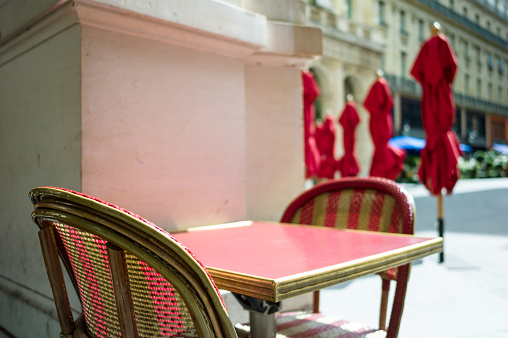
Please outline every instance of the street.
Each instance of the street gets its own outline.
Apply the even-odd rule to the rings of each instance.
[[[411,273],[399,336],[401,338],[451,338],[508,337],[508,322],[505,317],[508,309],[508,178],[479,180],[459,180],[453,194],[444,198],[445,228],[445,263],[439,264],[437,255],[433,255],[415,263]],[[365,323],[373,327],[377,327],[379,310],[380,288],[380,278],[376,276],[369,276],[356,281],[339,285],[323,290],[321,294],[321,309],[323,313],[341,318]],[[434,237],[438,235],[435,226],[437,203],[435,198],[430,196],[423,186],[406,186],[415,198],[416,210],[415,234],[424,237]],[[396,288],[392,282],[392,291]]]

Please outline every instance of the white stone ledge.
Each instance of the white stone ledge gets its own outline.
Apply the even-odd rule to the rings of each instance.
[[[290,67],[302,67],[310,61],[322,55],[323,49],[323,36],[320,28],[277,22],[268,22],[267,29],[267,45],[251,56],[246,62],[250,65],[277,67],[283,66]]]
[[[73,1],[62,1],[59,6],[39,17],[36,22],[31,22],[29,27],[25,27],[0,47],[0,66],[33,47],[73,25],[79,24],[153,40],[239,59],[245,59],[267,44],[267,20],[264,16],[246,11],[230,5],[209,0],[181,0],[150,2],[153,6],[148,6],[146,2],[103,0],[77,0]],[[122,4],[123,8],[112,6],[108,3]]]
[[[157,0],[148,2],[144,1],[128,0],[75,0],[81,23],[83,24],[145,37],[191,48],[213,52],[219,54],[237,58],[244,58],[266,45],[266,31],[267,21],[265,16],[247,11],[225,3],[211,0]]]

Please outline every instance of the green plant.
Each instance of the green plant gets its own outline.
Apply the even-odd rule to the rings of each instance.
[[[469,160],[463,160],[459,161],[459,169],[461,173],[461,178],[489,178],[504,177],[508,176],[508,156],[495,151],[475,151]]]
[[[418,168],[420,161],[420,159],[418,155],[407,154],[405,158],[404,163],[403,169],[401,173],[397,179],[397,182],[404,183],[418,183],[419,179],[417,174]]]

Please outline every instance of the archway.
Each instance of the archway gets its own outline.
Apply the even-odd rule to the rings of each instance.
[[[322,120],[323,116],[322,97],[322,93],[323,89],[321,76],[320,76],[318,71],[315,70],[317,69],[313,67],[309,69],[310,71],[313,75],[320,92],[320,93],[315,100],[313,104],[314,106],[315,111],[315,115],[314,119],[315,121]]]
[[[347,98],[347,97],[350,93],[356,100],[356,93],[355,88],[356,90],[356,83],[355,85],[356,80],[351,76],[347,76],[344,81],[344,102],[346,102]]]

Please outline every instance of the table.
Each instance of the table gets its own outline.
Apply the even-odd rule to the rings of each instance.
[[[409,235],[392,234],[297,225],[278,223],[246,221],[205,227],[190,228],[186,232],[171,234],[190,249],[206,267],[218,288],[227,290],[273,304],[285,299],[317,290],[343,282],[406,264],[431,254],[441,252],[443,248],[442,238],[422,238]],[[251,311],[252,337],[269,337],[275,329],[275,317],[272,310],[259,314]]]

